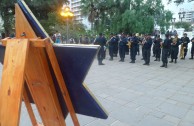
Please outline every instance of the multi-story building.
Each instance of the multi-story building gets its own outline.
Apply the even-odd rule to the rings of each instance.
[[[184,22],[189,22],[194,23],[194,8],[190,10],[185,11],[182,7],[179,12],[179,19],[183,21]]]
[[[72,12],[74,13],[75,17],[75,21],[78,22],[83,23],[89,30],[91,28],[91,24],[88,22],[87,17],[83,16],[81,13],[81,9],[82,3],[81,5],[81,0],[70,0],[70,7]]]

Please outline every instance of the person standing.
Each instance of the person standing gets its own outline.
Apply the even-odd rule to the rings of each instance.
[[[149,65],[150,61],[151,49],[152,43],[152,39],[150,35],[148,35],[146,39],[142,42],[144,50],[143,48],[144,52],[143,53],[144,57],[143,55],[145,63],[142,65]]]
[[[162,59],[163,65],[159,67],[163,67],[167,68],[168,59],[168,55],[171,45],[171,40],[169,38],[169,34],[166,34],[165,37],[166,37],[163,43],[161,41],[162,51]]]
[[[188,59],[193,59],[194,53],[194,36],[191,40],[192,45],[191,50],[191,58]]]
[[[138,39],[134,33],[130,41],[131,43],[131,47],[130,51],[131,61],[130,63],[135,63],[137,53],[138,43],[139,43]]]
[[[161,47],[160,43],[162,42],[162,38],[161,40],[160,35],[158,35],[154,41],[155,49],[156,59],[153,61],[160,61],[161,51]]]
[[[128,41],[125,35],[125,33],[122,33],[121,37],[119,41],[119,49],[120,61],[118,62],[124,62],[125,54],[126,44],[127,46]]]
[[[104,51],[104,46],[106,45],[106,41],[105,37],[103,37],[102,33],[100,33],[98,39],[97,37],[94,43],[94,45],[100,45],[100,49],[97,55],[98,60],[98,64],[101,65],[105,65],[101,62],[103,61]]]
[[[115,35],[116,41],[113,46],[114,46],[113,49],[114,47],[113,56],[116,57],[117,57],[118,51],[118,47],[119,37],[116,33]]]
[[[171,61],[168,63],[173,63],[173,61],[174,59],[176,64],[177,62],[177,61],[179,50],[180,39],[178,37],[178,33],[177,35],[176,33],[175,38],[172,39],[171,44]]]
[[[108,60],[112,61],[113,59],[114,43],[115,44],[117,40],[116,39],[116,38],[113,34],[112,32],[111,34],[110,38],[111,37],[109,41],[108,40],[109,50],[110,59]]]
[[[182,43],[181,47],[182,45],[181,50],[182,48],[181,52],[182,50],[181,54],[183,55],[181,55],[181,59],[185,59],[185,58],[187,54],[188,48],[188,44],[190,41],[190,39],[188,38],[186,33],[182,34],[184,35],[181,39]],[[182,53],[183,51],[185,53]]]
[[[61,43],[62,41],[61,37],[62,37],[60,32],[56,31],[55,38],[56,38],[55,43]]]

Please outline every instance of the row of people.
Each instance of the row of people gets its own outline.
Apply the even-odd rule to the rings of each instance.
[[[187,56],[188,48],[188,44],[190,41],[185,32],[184,37],[180,38],[179,40],[177,33],[174,38],[170,38],[172,37],[168,35],[170,34],[166,34],[166,39],[165,37],[164,41],[158,36],[152,40],[151,35],[147,35],[143,37],[138,37],[138,36],[134,34],[132,36],[128,36],[125,34],[123,32],[119,38],[117,35],[111,34],[110,39],[107,41],[105,37],[101,34],[99,36],[95,41],[94,44],[100,45],[101,47],[100,52],[99,50],[98,57],[99,65],[104,65],[102,61],[104,57],[104,47],[107,43],[109,46],[109,50],[110,60],[113,60],[113,57],[117,55],[119,49],[120,62],[124,62],[126,51],[127,53],[130,49],[130,54],[131,62],[129,63],[135,63],[136,57],[136,56],[139,52],[139,45],[142,45],[142,54],[143,58],[141,58],[145,61],[144,65],[149,65],[150,61],[151,49],[153,43],[153,49],[156,59],[153,61],[160,61],[161,55],[161,51],[162,53],[162,57],[163,65],[160,67],[167,67],[168,61],[168,57],[172,56],[171,57],[171,59],[170,63],[174,62],[177,63],[177,61],[179,50],[179,45],[181,45],[181,49],[180,56],[181,54],[181,59],[185,59],[186,54]],[[191,57],[190,59],[193,59],[194,49],[194,38],[191,40],[192,44]]]

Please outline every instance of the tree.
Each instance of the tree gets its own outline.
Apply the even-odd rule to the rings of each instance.
[[[187,22],[177,22],[174,24],[176,28],[184,28],[186,32],[187,31],[192,31],[192,28],[191,23]]]
[[[169,23],[172,18],[172,13],[169,11],[165,11],[163,6],[161,0],[147,0],[141,1],[143,0],[98,0],[100,1],[90,0],[90,2],[89,2],[85,0],[82,0],[83,5],[82,10],[83,14],[91,16],[91,10],[95,10],[96,14],[95,16],[93,15],[94,26],[96,31],[101,32],[109,31],[110,32],[125,32],[132,33],[137,32],[146,33],[150,33],[153,31],[155,22],[158,25],[163,29],[166,29],[163,27],[169,27],[170,23]],[[158,17],[157,19],[154,17]],[[92,6],[88,6],[91,5],[92,3]],[[90,9],[93,8],[95,9]]]
[[[47,0],[47,2],[44,1],[46,0],[26,0],[26,2],[29,6],[32,11],[39,20],[46,20],[48,19],[48,15],[47,14],[51,12],[56,11],[60,8],[61,8],[61,5],[65,2],[67,2],[67,0]],[[14,4],[17,3],[17,0],[0,0],[0,16],[1,16],[4,23],[3,25],[6,35],[8,36],[14,27],[14,12],[15,14]]]

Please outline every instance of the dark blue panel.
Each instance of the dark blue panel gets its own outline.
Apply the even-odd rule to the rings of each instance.
[[[65,81],[67,85],[68,90],[76,112],[77,113],[81,114],[100,118],[105,119],[108,117],[106,113],[105,112],[96,101],[82,84],[87,73],[90,67],[97,52],[98,48],[99,47],[95,47],[81,46],[83,47],[77,46],[54,46],[54,49]],[[45,32],[41,29],[39,25],[33,17],[29,11],[23,3],[25,1],[18,1],[18,3],[20,7],[25,15],[31,26],[34,30],[37,36],[39,36],[42,38],[46,38],[47,36]],[[58,95],[63,112],[65,118],[67,114],[67,109],[64,100],[60,91],[54,75],[53,73],[52,73]]]
[[[81,114],[100,118],[105,119],[108,117],[107,115],[101,107],[97,102],[92,96],[85,86],[82,84],[92,63],[97,52],[97,47],[92,46],[94,47],[81,46],[83,47],[75,46],[54,46],[54,48],[57,58],[60,67],[67,86],[73,104],[76,112],[77,113]],[[60,103],[61,103],[65,104],[63,98],[60,98]],[[64,109],[62,105],[62,109],[65,110],[65,106],[64,105]],[[62,97],[62,94],[57,94]],[[57,83],[55,79],[54,78],[54,82]],[[57,85],[59,84],[54,84]],[[61,91],[56,91],[59,92]]]

